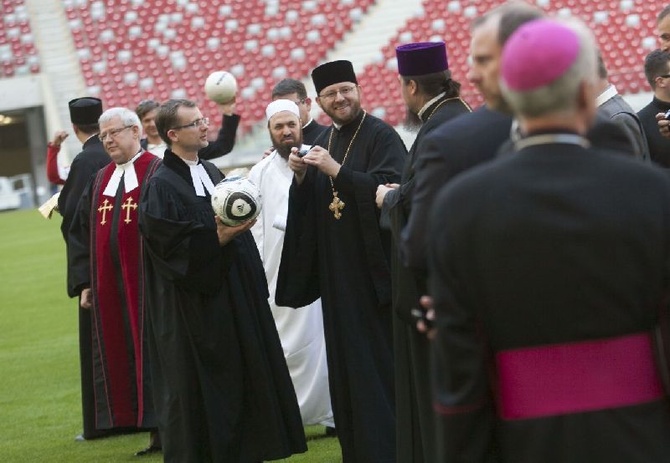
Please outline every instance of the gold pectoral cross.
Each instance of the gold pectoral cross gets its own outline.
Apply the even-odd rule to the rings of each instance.
[[[106,215],[107,211],[111,211],[112,210],[114,206],[106,199],[105,199],[101,206],[97,209],[97,210],[102,213],[102,218],[100,224],[100,225],[104,225],[107,223],[106,219]]]
[[[131,222],[132,220],[130,217],[131,208],[133,210],[137,209],[138,205],[134,202],[132,197],[128,197],[121,207],[125,210],[126,214],[124,221],[127,224]]]
[[[345,207],[345,203],[339,199],[337,191],[333,191],[333,199],[329,206],[329,210],[333,212],[334,218],[338,220],[340,219],[342,215],[340,211]]]

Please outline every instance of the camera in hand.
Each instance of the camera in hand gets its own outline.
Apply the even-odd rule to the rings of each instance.
[[[668,110],[665,114],[665,119],[669,119],[670,121],[670,110]]]
[[[306,155],[310,150],[309,148],[303,148],[299,150],[297,154],[300,157],[302,157]]]
[[[412,308],[410,312],[411,317],[413,318],[415,323],[422,321],[425,325],[428,330],[433,329],[433,321],[427,318],[427,310],[420,308]]]

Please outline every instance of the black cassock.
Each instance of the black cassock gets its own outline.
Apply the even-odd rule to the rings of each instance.
[[[393,303],[397,428],[396,432],[397,461],[419,463],[425,461],[434,461],[435,450],[434,415],[429,370],[429,343],[427,337],[415,329],[415,321],[410,315],[410,310],[419,306],[419,298],[427,292],[424,272],[417,272],[403,264],[397,251],[401,233],[407,222],[410,212],[415,180],[414,175],[416,158],[425,148],[424,142],[427,135],[447,121],[470,111],[469,107],[459,98],[447,98],[443,96],[431,104],[422,114],[423,123],[409,152],[399,188],[388,192],[384,199],[383,214],[388,212],[394,247],[394,252],[392,261]],[[442,145],[444,155],[448,157],[449,147]]]
[[[398,134],[387,124],[368,114],[362,124],[334,184],[340,199],[346,204],[338,221],[328,207],[333,198],[329,177],[310,167],[302,184],[293,183],[290,190],[286,234],[278,278],[276,300],[279,305],[301,307],[321,297],[324,316],[324,329],[327,351],[330,389],[335,421],[345,462],[395,462],[395,428],[391,297],[390,258],[390,234],[379,227],[379,210],[374,202],[377,185],[389,182],[398,183],[407,152]],[[361,121],[362,113],[355,120],[338,130],[331,126],[316,143],[327,149],[332,130],[331,156],[340,163]]]
[[[82,151],[76,156],[71,164],[68,177],[60,193],[58,200],[58,209],[63,218],[61,226],[61,230],[66,244],[66,253],[69,246],[69,233],[71,225],[75,218],[78,203],[91,177],[100,169],[109,164],[110,158],[96,134],[84,142]],[[83,429],[83,438],[88,439],[103,437],[117,432],[113,430],[97,430],[96,425],[95,396],[93,386],[94,382],[92,342],[92,329],[91,310],[83,309],[78,305],[79,317],[79,343],[82,401]],[[74,297],[79,295],[73,291],[73,280],[72,265],[68,261],[68,270],[67,283],[69,296]]]
[[[253,462],[283,458],[306,450],[303,428],[295,395],[267,299],[267,285],[260,257],[250,232],[245,232],[223,247],[219,245],[210,197],[196,197],[187,164],[167,149],[163,164],[151,179],[143,195],[140,207],[140,228],[145,241],[146,291],[149,342],[155,405],[166,462]],[[214,165],[205,161],[204,165],[214,184],[223,178]]]
[[[604,150],[588,149],[565,142],[532,146],[461,175],[439,194],[431,215],[430,287],[437,313],[437,335],[433,341],[435,365],[436,408],[440,413],[440,461],[542,463],[658,463],[670,461],[670,409],[658,376],[649,335],[662,312],[667,319],[668,272],[670,261],[670,183],[661,170]]]

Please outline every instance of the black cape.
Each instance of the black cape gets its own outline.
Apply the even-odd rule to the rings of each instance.
[[[328,207],[333,198],[329,177],[310,167],[302,184],[293,183],[290,190],[286,233],[277,284],[276,301],[281,306],[302,307],[321,297],[324,316],[324,326],[333,412],[345,462],[395,462],[395,428],[392,329],[391,323],[390,234],[379,227],[379,210],[374,202],[377,185],[392,182],[397,184],[406,155],[404,144],[396,132],[384,122],[368,114],[334,183],[335,188],[345,205],[340,219],[336,220]],[[362,114],[339,130],[331,127],[316,143],[328,149],[330,133],[334,131],[329,152],[340,163],[361,120]]]
[[[393,237],[394,249],[392,261],[394,346],[395,357],[396,411],[397,424],[396,435],[397,461],[418,463],[435,461],[435,450],[434,415],[429,370],[429,343],[425,335],[416,331],[410,309],[419,306],[418,301],[421,295],[426,294],[426,283],[422,277],[402,263],[398,254],[397,244],[411,210],[411,203],[414,186],[416,157],[424,147],[425,137],[438,127],[447,121],[470,111],[469,107],[460,98],[452,99],[442,97],[429,106],[422,115],[424,121],[409,152],[399,188],[388,192],[384,199],[382,214],[388,214],[390,226]]]
[[[245,232],[223,247],[219,245],[210,198],[195,195],[187,165],[167,149],[163,164],[149,181],[140,205],[140,228],[146,244],[146,293],[148,317],[148,333],[156,412],[166,461],[179,462],[253,462],[283,458],[306,450],[300,413],[275,326],[267,301],[268,293],[264,270],[251,233]],[[215,185],[223,177],[212,163],[204,164]]]

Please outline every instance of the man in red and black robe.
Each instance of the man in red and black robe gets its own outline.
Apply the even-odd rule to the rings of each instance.
[[[141,242],[138,231],[137,210],[143,185],[160,163],[160,159],[140,148],[141,124],[135,113],[125,108],[112,108],[100,116],[100,138],[112,162],[92,177],[80,200],[75,218],[70,229],[68,255],[71,271],[69,293],[80,295],[82,308],[91,310],[93,363],[93,386],[95,393],[95,428],[101,430],[127,428],[131,430],[155,428],[148,376],[148,361],[144,339],[144,311],[141,302]]]

